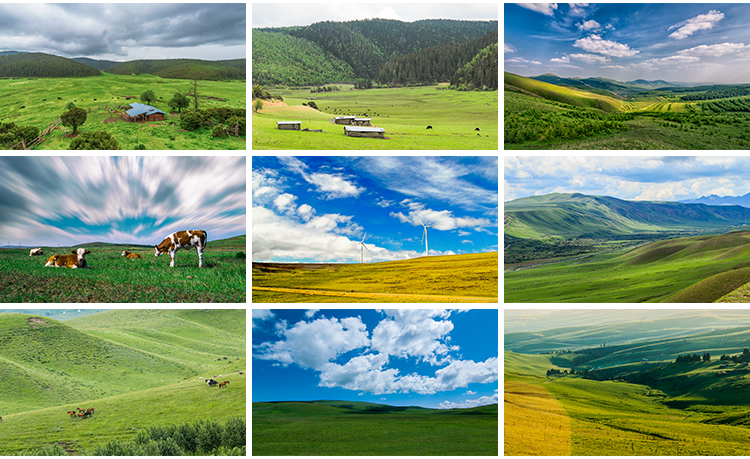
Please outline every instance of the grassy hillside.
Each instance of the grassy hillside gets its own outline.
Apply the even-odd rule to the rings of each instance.
[[[45,267],[47,255],[70,253],[73,248],[43,247],[45,257],[29,257],[28,249],[12,249],[0,250],[0,268],[5,274],[0,281],[0,300],[10,302],[238,302],[244,302],[246,290],[246,235],[219,241],[209,241],[204,253],[204,268],[198,268],[197,250],[179,251],[176,255],[174,268],[169,267],[170,257],[153,257],[154,248],[102,243],[84,244],[80,246],[92,251],[85,258],[90,269],[66,269]],[[141,259],[126,259],[121,256],[123,249],[142,255]]]
[[[4,78],[13,77],[41,77],[46,78],[79,77],[101,75],[100,71],[92,67],[76,61],[58,56],[41,53],[25,53],[23,54],[5,55],[0,57],[0,77]]]
[[[621,111],[625,108],[625,104],[616,98],[593,93],[569,87],[559,86],[506,72],[504,72],[505,90],[519,91],[536,95],[548,100],[564,103],[569,105],[590,108],[595,108],[606,112]]]
[[[339,292],[393,294],[395,297],[370,299],[377,302],[389,301],[406,302],[414,301],[408,295],[420,294],[435,295],[437,299],[441,297],[448,301],[459,301],[459,297],[486,297],[486,301],[497,301],[498,283],[498,253],[481,253],[475,254],[422,257],[408,260],[361,264],[321,264],[308,266],[297,264],[271,264],[253,263],[253,288],[262,287],[292,288],[302,290],[327,291],[331,294],[306,295],[308,298],[295,297],[295,301],[352,302],[362,299],[334,295]],[[290,298],[273,293],[253,290],[253,302],[287,302]]]
[[[358,402],[332,401],[315,402],[299,402],[253,403],[253,455],[475,455],[489,455],[494,456],[498,454],[497,436],[498,404],[467,409],[435,410],[413,407],[396,407]]]
[[[166,385],[203,372],[217,370],[236,371],[245,368],[245,310],[186,311],[172,310],[113,310],[73,319],[63,323],[47,317],[22,314],[0,314],[0,392],[9,395],[0,400],[1,415],[111,396]],[[217,343],[206,349],[206,339]]]
[[[245,140],[236,138],[212,137],[209,129],[203,128],[189,132],[180,131],[179,114],[172,114],[168,103],[177,91],[187,95],[190,82],[174,79],[165,79],[151,75],[129,76],[106,74],[85,78],[56,78],[52,79],[26,78],[0,79],[0,121],[4,123],[12,122],[21,126],[33,126],[43,131],[64,112],[67,104],[71,102],[87,111],[87,121],[78,128],[79,132],[107,131],[118,141],[120,149],[133,149],[142,144],[149,150],[215,149],[226,150],[246,149]],[[246,108],[246,86],[244,81],[202,81],[198,84],[199,108]],[[152,89],[159,100],[151,105],[167,113],[163,122],[135,123],[123,121],[122,114],[126,110],[118,108],[133,102],[140,102],[140,94]],[[68,137],[72,129],[58,125],[35,150],[60,150],[69,149],[72,138]]]
[[[135,60],[116,64],[106,69],[107,73],[123,75],[134,75],[149,74],[156,75],[162,78],[187,79],[197,78],[201,80],[246,80],[246,59],[238,59],[213,61],[192,59]]]
[[[273,94],[283,95],[285,106],[270,106],[252,113],[252,135],[253,149],[356,150],[492,150],[498,149],[498,93],[494,91],[449,91],[446,85],[421,87],[351,90],[351,86],[346,86],[339,92],[312,94],[307,90],[274,90]],[[347,114],[371,118],[371,124],[385,129],[385,139],[349,137],[344,135],[344,127],[331,122],[337,116]],[[324,132],[278,131],[276,121],[301,121],[301,128],[320,129]],[[314,97],[318,110],[302,105],[310,97]],[[434,128],[427,130],[428,124]]]
[[[683,238],[651,243],[629,251],[593,256],[582,263],[578,261],[562,262],[514,272],[507,272],[504,278],[505,302],[652,302],[667,301],[690,302],[712,302],[750,282],[750,232],[739,231],[720,235]]]

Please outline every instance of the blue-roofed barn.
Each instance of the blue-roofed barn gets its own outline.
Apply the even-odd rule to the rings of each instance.
[[[128,121],[155,121],[164,120],[165,112],[148,105],[137,103],[131,103],[130,105],[132,108],[126,111],[127,116],[124,118]]]

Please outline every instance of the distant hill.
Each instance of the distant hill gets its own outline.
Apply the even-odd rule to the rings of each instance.
[[[212,61],[193,59],[140,60],[136,60],[119,63],[105,69],[107,73],[126,75],[152,74],[164,78],[191,79],[195,76],[202,80],[222,80],[226,79],[241,80],[246,79],[246,58],[230,60]]]
[[[391,59],[428,48],[449,43],[461,43],[483,37],[489,32],[498,30],[498,21],[428,20],[411,22],[383,19],[364,20],[344,22],[325,21],[302,27],[291,27],[267,29],[255,29],[264,32],[284,33],[310,42],[339,61],[346,63],[352,69],[355,78],[371,80],[375,79],[381,66]],[[267,85],[273,75],[268,68],[270,62],[256,57],[256,51],[262,51],[253,40],[253,84]],[[288,62],[298,51],[293,50],[289,55],[277,54],[277,59]],[[298,79],[294,83],[290,81],[284,84],[313,84]],[[332,80],[326,83],[348,82]],[[286,70],[283,74],[293,74]]]
[[[681,200],[678,202],[685,203],[697,203],[711,205],[735,205],[750,208],[750,193],[740,196],[723,196],[721,197],[716,195],[704,196],[695,199]]]
[[[106,69],[122,63],[122,62],[113,61],[107,60],[100,60],[92,59],[84,57],[77,57],[71,59],[75,61],[84,64],[102,71],[106,70]]]
[[[596,108],[604,111],[611,112],[620,111],[624,105],[622,101],[614,97],[594,93],[586,90],[552,84],[534,79],[521,76],[504,71],[504,79],[505,89],[509,90],[537,96],[548,100],[581,107]]]
[[[101,75],[100,71],[94,68],[76,61],[58,56],[41,53],[26,53],[24,54],[8,54],[0,56],[0,77],[37,77],[48,78],[79,77]]]
[[[627,82],[620,82],[616,80],[599,77],[579,78],[567,78],[548,73],[530,78],[552,84],[564,86],[569,86],[596,92],[596,90],[602,91],[606,91],[605,95],[611,95],[621,97],[655,89],[674,87],[681,86],[662,80],[651,81],[640,79]]]
[[[553,235],[564,237],[604,237],[642,232],[657,231],[720,228],[741,225],[750,217],[750,209],[738,206],[711,206],[703,204],[687,204],[675,202],[630,201],[604,196],[591,196],[578,193],[555,193],[546,195],[521,198],[503,204],[506,221],[505,234],[523,238]]]

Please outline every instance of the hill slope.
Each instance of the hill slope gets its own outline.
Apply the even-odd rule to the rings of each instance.
[[[575,106],[590,108],[595,108],[607,112],[621,111],[625,108],[623,102],[615,98],[597,94],[575,88],[560,86],[513,74],[508,72],[504,72],[505,89],[535,95],[547,100],[564,103]]]
[[[25,53],[21,54],[16,54],[0,56],[0,77],[42,77],[49,78],[72,77],[77,77],[101,75],[100,71],[92,67],[73,60],[53,55],[41,53]]]
[[[596,237],[650,231],[721,228],[744,224],[750,216],[750,209],[738,206],[710,206],[703,204],[687,204],[672,202],[629,201],[603,196],[591,196],[580,194],[553,193],[548,195],[520,198],[503,204],[506,218],[505,234],[522,238],[546,235],[555,235],[565,237]]]
[[[196,77],[201,80],[246,80],[246,59],[212,61],[193,59],[138,60],[123,62],[107,68],[105,72],[123,75],[135,75],[148,74],[157,75],[162,78],[189,79]]]

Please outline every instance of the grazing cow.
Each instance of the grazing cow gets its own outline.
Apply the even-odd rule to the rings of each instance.
[[[431,126],[427,126],[426,129],[433,129],[433,127]]]
[[[130,259],[136,259],[141,258],[141,255],[127,251],[123,251],[121,256]]]
[[[184,249],[188,250],[193,247],[196,247],[199,258],[199,267],[203,268],[203,249],[205,248],[207,239],[207,232],[202,230],[185,230],[176,232],[166,237],[159,245],[155,247],[155,257],[165,254],[170,254],[171,258],[170,267],[174,267],[174,260],[176,251],[180,249]]]
[[[225,381],[219,384],[219,388],[222,388],[228,385],[229,383],[229,381]]]
[[[239,372],[239,374],[245,374],[243,372]]]
[[[43,255],[43,252],[41,248],[34,248],[30,250],[30,256],[34,256]]]
[[[480,131],[480,128],[477,127],[473,130],[477,131]]]
[[[85,257],[86,254],[92,253],[84,248],[80,248],[71,252],[75,255],[54,255],[48,258],[45,267],[56,267],[79,268],[87,268]]]

